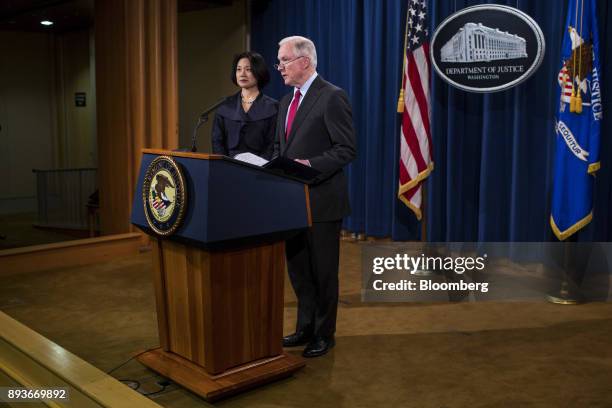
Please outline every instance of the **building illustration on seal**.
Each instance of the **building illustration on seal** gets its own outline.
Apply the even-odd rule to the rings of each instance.
[[[526,50],[526,40],[520,36],[501,31],[496,28],[491,28],[483,25],[469,22],[465,24],[441,49],[441,61],[446,62],[476,62],[523,58],[528,57]]]

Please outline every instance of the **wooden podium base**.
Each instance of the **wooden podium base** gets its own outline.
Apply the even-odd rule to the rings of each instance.
[[[251,362],[247,364],[230,369],[217,375],[211,375],[202,367],[173,353],[164,351],[160,348],[141,354],[137,359],[146,366],[209,401],[217,400],[246,390],[254,387],[286,377],[305,366],[304,358],[290,354],[284,353],[278,356]]]

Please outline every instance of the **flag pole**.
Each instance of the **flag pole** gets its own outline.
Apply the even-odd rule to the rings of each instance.
[[[406,16],[405,29],[404,42],[402,64],[402,76],[400,93],[398,98],[397,111],[399,113],[404,113],[404,107],[405,103],[404,102],[405,96],[404,92],[405,84],[406,57],[407,42],[408,30],[408,25],[409,11],[407,10]]]
[[[427,190],[425,181],[421,186],[422,199],[421,204],[421,234],[422,252],[428,256],[430,256],[438,251],[432,247],[427,241],[427,228],[426,203]],[[414,275],[422,277],[431,276],[435,274],[435,270],[427,269],[425,266],[414,271]]]
[[[427,186],[426,180],[425,179],[421,185],[422,191],[421,211],[422,215],[421,222],[421,242],[426,243],[428,242],[427,231],[427,212],[426,208]]]
[[[575,282],[570,282],[569,274],[583,273],[583,271],[576,272],[572,270],[574,268],[571,263],[572,256],[571,252],[575,249],[578,240],[577,238],[578,232],[576,232],[562,243],[564,256],[563,267],[560,278],[560,287],[557,293],[550,294],[546,297],[547,301],[551,303],[565,305],[578,305],[582,300],[579,291]]]

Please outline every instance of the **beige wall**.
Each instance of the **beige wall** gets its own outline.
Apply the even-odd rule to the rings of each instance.
[[[74,168],[95,167],[97,159],[96,155],[95,114],[95,97],[93,93],[92,78],[90,71],[90,31],[78,31],[60,34],[56,36],[56,56],[57,74],[56,78],[58,123],[58,168]],[[83,91],[86,95],[86,107],[77,107],[75,103],[75,94]]]
[[[94,116],[95,108],[91,87],[89,31],[84,31],[57,35],[41,33],[15,32],[1,31],[0,36],[0,54],[2,58],[0,65],[0,137],[0,173],[3,179],[3,186],[0,190],[0,213],[27,212],[35,210],[36,181],[31,169],[46,169],[76,167],[93,167],[96,161]],[[87,92],[87,108],[76,108],[74,102],[74,92]]]
[[[0,169],[4,182],[0,192],[0,213],[34,210],[36,188],[33,168],[42,169],[97,166],[94,75],[92,62],[93,46],[88,30],[57,35],[40,33],[0,32],[0,97]],[[181,146],[189,146],[193,127],[200,113],[220,98],[238,91],[228,77],[233,55],[246,49],[246,11],[245,0],[240,0],[230,6],[179,14],[178,23],[179,67],[179,129]],[[199,151],[210,151],[210,123],[199,130]],[[75,92],[85,92],[87,96],[87,108],[76,107],[74,102]]]
[[[229,78],[232,59],[235,54],[244,50],[246,46],[246,11],[245,0],[233,1],[233,6],[216,8],[179,14],[178,21],[179,81],[179,141],[181,147],[188,147],[191,143],[191,135],[199,114],[222,97],[238,91]],[[202,152],[210,152],[210,126],[215,115],[210,115],[208,124],[201,127],[198,133],[198,150]]]
[[[35,179],[32,168],[49,168],[53,165],[54,149],[53,141],[54,131],[53,98],[54,92],[52,79],[54,75],[53,56],[53,40],[51,35],[40,33],[0,32],[0,53],[2,60],[0,64],[0,127],[0,172],[3,182],[0,191],[0,212],[14,212],[20,210],[34,210]]]

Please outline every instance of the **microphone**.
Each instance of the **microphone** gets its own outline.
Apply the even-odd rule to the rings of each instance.
[[[196,144],[197,134],[198,129],[205,123],[208,121],[208,115],[226,101],[227,97],[225,97],[220,100],[208,108],[199,116],[198,121],[193,131],[192,140],[191,152],[196,152],[197,150]]]

